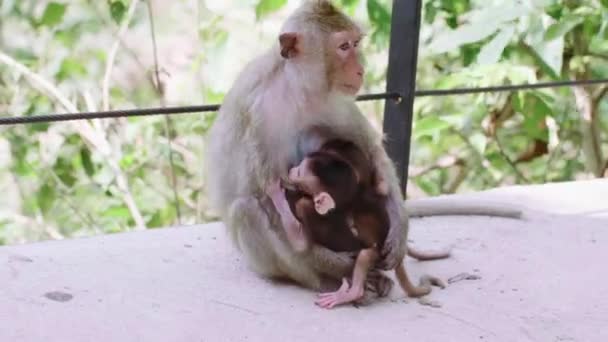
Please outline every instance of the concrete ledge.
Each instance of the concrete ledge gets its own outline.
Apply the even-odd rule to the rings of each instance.
[[[479,198],[513,202],[527,207],[533,211],[524,221],[478,217],[438,217],[412,220],[411,234],[414,244],[422,248],[453,246],[453,258],[435,262],[408,262],[413,277],[427,272],[447,279],[463,272],[479,275],[482,279],[457,281],[443,290],[435,290],[428,298],[442,305],[437,309],[405,297],[397,287],[387,299],[363,308],[344,307],[327,312],[314,306],[314,293],[289,285],[271,283],[252,274],[230,245],[220,224],[158,230],[0,248],[0,341],[313,341],[388,341],[399,340],[422,341],[608,341],[608,293],[606,261],[608,257],[608,182],[601,180],[538,186],[504,188],[454,198]]]

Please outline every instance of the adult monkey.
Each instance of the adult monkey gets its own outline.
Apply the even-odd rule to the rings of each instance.
[[[321,0],[306,2],[288,18],[282,29],[277,45],[247,65],[226,96],[217,118],[208,135],[207,148],[207,180],[209,199],[228,229],[231,237],[256,272],[264,276],[291,279],[307,287],[318,290],[339,287],[341,278],[350,275],[355,260],[349,255],[333,252],[317,244],[305,253],[296,253],[290,243],[295,236],[288,236],[284,230],[275,209],[266,193],[266,189],[287,172],[287,162],[292,158],[297,132],[313,124],[325,124],[335,129],[336,133],[354,142],[370,155],[381,177],[379,187],[388,186],[390,200],[387,206],[391,219],[391,225],[383,252],[382,268],[392,269],[405,257],[408,223],[398,179],[393,165],[383,148],[381,136],[371,126],[355,105],[354,99],[362,84],[363,69],[359,61],[358,44],[362,35],[358,26],[329,2]],[[411,250],[407,253],[422,260],[439,256]],[[386,292],[379,280],[375,285],[378,293]],[[370,279],[382,280],[387,278],[370,276]]]

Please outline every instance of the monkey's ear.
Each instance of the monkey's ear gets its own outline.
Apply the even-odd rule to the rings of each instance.
[[[320,215],[324,215],[328,213],[330,210],[335,209],[335,202],[331,196],[326,192],[322,192],[314,196],[314,203],[315,209]]]
[[[279,37],[280,49],[281,49],[280,53],[283,58],[288,59],[296,56],[297,52],[298,34],[294,32],[290,32],[286,33],[282,33]]]

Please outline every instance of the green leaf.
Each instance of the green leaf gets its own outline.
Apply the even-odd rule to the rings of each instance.
[[[424,7],[425,11],[424,16],[424,22],[428,24],[430,24],[434,21],[437,14],[438,14],[439,10],[433,1],[429,1],[425,3]]]
[[[382,41],[386,43],[390,34],[391,16],[388,10],[381,4],[376,0],[367,0],[367,6],[368,16],[370,21],[375,28],[373,33],[371,39],[375,44],[382,45]]]
[[[74,176],[74,171],[71,163],[63,157],[59,157],[54,165],[53,170],[61,181],[67,186],[70,187],[76,183],[77,179],[75,175]]]
[[[52,207],[56,197],[55,189],[51,187],[47,184],[44,184],[39,190],[37,196],[37,204],[42,213],[48,212]]]
[[[377,26],[386,25],[390,25],[391,16],[388,10],[381,4],[376,0],[368,0],[367,3],[368,16],[371,22]]]
[[[256,6],[255,10],[256,14],[256,18],[259,19],[269,14],[278,10],[286,4],[288,0],[260,0]]]
[[[601,5],[606,8],[608,8],[608,0],[600,0]]]
[[[131,215],[129,209],[123,206],[113,206],[109,208],[101,215],[106,218],[110,218],[129,219]]]
[[[417,139],[427,135],[432,136],[442,130],[450,127],[449,123],[434,116],[427,116],[415,122],[414,133],[414,138]]]
[[[75,78],[79,76],[83,76],[87,75],[87,70],[85,66],[78,60],[73,58],[65,58],[62,62],[59,70],[56,76],[58,80],[64,80],[73,77]]]
[[[115,1],[109,1],[110,12],[111,16],[116,23],[119,24],[121,23],[127,9],[127,7],[123,1],[117,0],[113,0]],[[130,0],[133,1],[137,1],[135,0]]]
[[[552,114],[551,108],[539,97],[535,94],[530,94],[528,100],[526,103],[525,118],[523,124],[524,132],[525,130],[527,136],[547,142],[548,140],[548,130],[543,124],[546,117]]]
[[[470,23],[462,25],[453,30],[440,33],[427,47],[433,54],[438,54],[452,51],[463,45],[480,41],[492,35],[505,23],[515,20],[528,13],[531,10],[524,6],[517,4],[510,7],[501,6],[488,8],[477,12],[471,18]]]
[[[563,18],[558,22],[553,24],[546,30],[544,37],[544,41],[550,41],[554,39],[562,37],[584,21],[584,18],[580,16],[567,16]]]
[[[82,147],[80,150],[80,159],[86,174],[90,177],[94,176],[95,170],[91,157],[90,151],[86,148]]]
[[[515,30],[515,26],[507,26],[499,31],[499,33],[488,43],[484,46],[480,52],[477,57],[477,63],[481,65],[493,64],[499,61],[502,54],[505,48],[514,36]]]
[[[52,2],[47,5],[39,23],[40,25],[52,27],[60,23],[67,9],[67,5],[55,2]]]
[[[359,4],[360,0],[340,0],[336,2],[339,6],[343,8],[344,10],[352,15],[356,9],[357,5]]]
[[[488,141],[487,137],[483,134],[479,132],[476,132],[470,136],[469,140],[477,152],[483,155],[485,152],[488,142]]]
[[[542,20],[548,16],[544,15],[540,16],[530,16],[530,26],[528,30],[528,34],[525,40],[527,44],[531,49],[530,51],[532,56],[536,59],[543,71],[548,73],[552,78],[557,79],[561,73],[563,58],[563,52],[565,43],[563,35],[547,42],[544,38],[545,29],[542,22]]]

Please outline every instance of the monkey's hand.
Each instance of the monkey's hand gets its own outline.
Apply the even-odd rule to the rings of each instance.
[[[390,226],[388,234],[383,246],[381,253],[380,261],[378,263],[377,267],[384,270],[390,270],[395,269],[404,258],[407,251],[406,241],[407,243],[407,220],[402,217],[399,205],[394,198],[390,198],[387,202],[387,209],[390,220]]]
[[[354,302],[360,299],[364,296],[364,289],[359,286],[350,286],[346,278],[343,278],[342,285],[336,292],[321,293],[318,295],[319,299],[314,303],[319,306],[326,309],[330,309],[337,305],[349,303]]]

